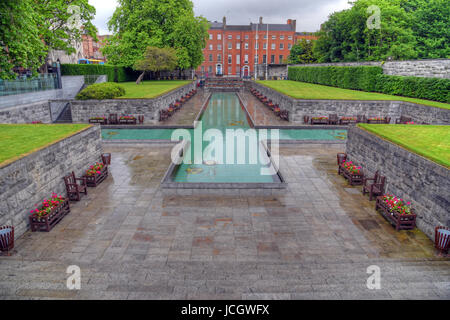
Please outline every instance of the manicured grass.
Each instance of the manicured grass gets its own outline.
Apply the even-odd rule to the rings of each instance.
[[[259,83],[291,97],[297,99],[304,99],[343,100],[386,100],[403,101],[426,105],[446,109],[450,109],[450,104],[427,100],[406,97],[382,94],[381,93],[367,92],[355,90],[344,89],[333,87],[302,82],[287,80],[268,80],[266,81],[256,81]]]
[[[91,125],[84,124],[54,124],[50,125],[40,124],[36,125],[30,124],[0,124],[0,167],[16,160],[26,155],[36,151],[83,130]]]
[[[191,82],[190,80],[169,80],[167,81],[144,81],[138,85],[134,82],[130,82],[120,83],[120,85],[124,87],[126,91],[125,95],[120,97],[119,99],[137,99],[154,98],[169,92],[175,89],[185,85]]]
[[[358,124],[359,127],[370,132],[375,134],[404,148],[444,166],[450,169],[450,126],[420,125],[388,125],[366,124]]]

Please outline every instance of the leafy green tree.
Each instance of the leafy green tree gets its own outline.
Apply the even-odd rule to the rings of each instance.
[[[12,70],[15,67],[22,67],[26,69],[30,69],[35,72],[43,62],[43,58],[47,52],[45,45],[40,38],[37,23],[40,18],[33,9],[30,1],[2,0],[0,3],[0,79],[12,79],[16,76]]]
[[[288,63],[291,64],[305,64],[317,62],[316,61],[313,54],[314,41],[312,40],[300,39],[292,48],[290,52],[290,54],[288,58]]]
[[[137,61],[134,66],[134,69],[142,72],[138,79],[137,78],[136,84],[140,84],[144,76],[147,71],[157,72],[171,70],[175,69],[177,65],[177,58],[176,51],[172,48],[147,47],[143,58]]]
[[[202,50],[206,45],[208,23],[204,17],[194,17],[193,5],[190,0],[119,0],[119,5],[108,23],[109,27],[115,34],[108,40],[108,44],[104,47],[103,52],[111,63],[122,66],[133,67],[138,60],[142,59],[147,47],[157,47],[161,48],[168,47],[174,48],[176,52],[178,68],[182,69],[195,68],[201,64],[203,60]]]

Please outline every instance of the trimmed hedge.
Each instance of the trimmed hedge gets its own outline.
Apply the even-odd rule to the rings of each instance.
[[[121,67],[110,65],[79,64],[61,64],[61,71],[62,75],[108,75],[108,82],[120,82],[135,81],[138,77],[136,73],[129,68]]]
[[[404,96],[429,100],[438,101],[446,103],[450,103],[450,79],[434,78],[429,78],[405,76],[379,75],[377,79],[376,91],[387,94]]]
[[[112,82],[108,82],[104,83],[94,84],[87,87],[77,94],[76,99],[79,100],[88,100],[95,99],[93,100],[113,99],[125,95],[126,92],[123,86]]]
[[[290,80],[325,85],[347,89],[360,90],[370,92],[378,92],[388,94],[450,103],[450,79],[432,78],[412,77],[384,75],[382,67],[372,66],[358,66],[354,67],[336,66],[329,66],[327,67],[289,67],[288,72],[288,76]]]
[[[288,76],[290,80],[312,83],[331,86],[348,89],[368,91],[374,91],[376,87],[377,76],[383,73],[382,67],[372,66],[342,67],[333,66],[327,67],[289,67],[288,72]]]

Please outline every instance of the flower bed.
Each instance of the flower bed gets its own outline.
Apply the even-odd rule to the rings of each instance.
[[[68,199],[53,193],[51,199],[45,199],[42,203],[40,207],[35,209],[30,212],[31,214],[29,218],[32,232],[38,231],[42,231],[47,232],[51,231],[56,224],[65,216],[70,212],[70,207]]]
[[[86,178],[86,182],[88,187],[96,187],[104,180],[105,180],[108,175],[108,166],[102,163],[97,162],[97,163],[93,165],[87,170],[85,175],[84,175]]]
[[[107,124],[107,118],[104,116],[100,117],[92,117],[89,119],[89,123],[94,123]]]
[[[416,228],[416,215],[411,207],[411,203],[409,202],[405,203],[405,201],[393,195],[388,194],[386,195],[377,197],[375,209],[381,213],[397,230],[410,230]]]
[[[119,119],[119,123],[122,124],[136,124],[136,118],[134,116],[130,115],[124,115],[126,116],[121,116]]]
[[[361,185],[363,184],[364,174],[361,166],[357,166],[351,161],[345,161],[340,164],[339,167],[338,173],[340,174],[342,173],[344,177],[348,180],[350,185]]]
[[[312,125],[317,124],[328,124],[329,120],[328,117],[321,116],[319,117],[311,117],[311,123]]]
[[[378,117],[372,117],[374,118],[368,118],[367,121],[369,124],[385,124],[386,122],[386,118]]]

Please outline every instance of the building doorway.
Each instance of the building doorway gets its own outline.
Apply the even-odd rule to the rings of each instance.
[[[222,76],[223,73],[222,66],[221,64],[217,64],[216,67],[216,76]]]
[[[249,66],[244,66],[243,69],[243,76],[244,78],[248,78],[249,76]]]

